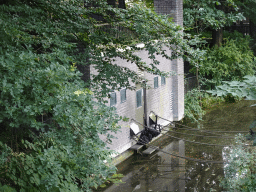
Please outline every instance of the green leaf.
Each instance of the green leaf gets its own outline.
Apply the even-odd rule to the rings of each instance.
[[[105,188],[106,186],[107,185],[103,184],[99,186],[102,188]]]
[[[253,142],[253,146],[256,146],[256,139],[254,139]]]
[[[40,179],[38,174],[34,173],[33,175],[34,179],[36,185],[40,185]]]

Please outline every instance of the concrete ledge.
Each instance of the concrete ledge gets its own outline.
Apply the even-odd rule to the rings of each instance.
[[[134,150],[130,149],[127,150],[115,157],[114,157],[112,162],[115,166],[124,161],[130,157],[134,154]],[[150,142],[149,144],[158,139],[166,133],[169,131],[167,130],[163,130],[158,136],[153,138]],[[167,125],[163,127],[166,128],[167,126],[174,127],[172,123],[170,123]]]
[[[150,147],[148,148],[142,152],[142,154],[149,155],[153,153],[154,152],[160,148],[158,147]]]
[[[117,165],[133,155],[134,153],[134,151],[129,149],[127,150],[114,158],[113,159],[112,163],[116,166]]]

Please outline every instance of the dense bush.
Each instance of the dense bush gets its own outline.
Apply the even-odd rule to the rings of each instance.
[[[180,27],[169,21],[168,16],[159,16],[150,10],[138,5],[133,6],[129,9],[118,9],[108,5],[107,0],[74,0],[70,1],[56,0],[5,0],[0,2],[0,130],[0,191],[13,189],[19,191],[90,191],[90,188],[99,186],[115,172],[115,167],[111,165],[111,158],[112,152],[106,148],[106,144],[112,141],[111,131],[118,131],[118,123],[121,118],[117,116],[115,111],[103,102],[111,89],[116,90],[125,87],[130,89],[134,88],[135,83],[141,83],[141,79],[133,70],[112,63],[118,57],[123,59],[150,73],[168,76],[167,72],[163,74],[157,67],[158,63],[155,55],[159,54],[168,59],[195,53],[189,46],[188,40],[184,39]],[[130,31],[139,41],[144,43],[152,63],[146,64],[136,53],[140,48],[133,44],[134,40],[126,33],[119,32],[120,28]],[[86,78],[90,64],[98,73],[90,74],[92,78]],[[173,48],[172,55],[166,55],[165,46]],[[99,135],[106,135],[104,141],[100,139]],[[106,24],[110,26],[103,29]]]
[[[184,110],[184,114],[185,120],[188,119],[193,122],[195,122],[201,120],[202,120],[202,118],[205,113],[205,112],[202,107],[200,99],[201,97],[202,99],[203,93],[201,92],[197,89],[194,89],[190,91],[185,95],[185,99],[184,101],[185,105]]]
[[[188,120],[194,122],[200,121],[205,113],[204,109],[206,109],[212,107],[212,106],[220,103],[225,101],[224,97],[219,97],[213,96],[210,94],[204,91],[199,91],[198,89],[194,89],[190,91],[185,95],[185,112],[184,110],[185,116],[185,120]]]
[[[256,154],[255,149],[247,146],[246,148],[245,143],[245,141],[244,136],[241,135],[236,138],[236,145],[231,148],[228,150],[224,150],[223,153],[225,159],[224,172],[225,176],[222,180],[221,184],[227,191],[234,192],[238,191],[245,192],[250,192],[255,191],[256,187],[256,169],[255,164]]]
[[[39,107],[46,108],[52,108],[52,122],[43,127],[40,132],[35,132],[32,127],[29,131],[27,127],[0,129],[5,132],[0,139],[6,143],[0,142],[1,159],[0,166],[0,182],[21,191],[78,191],[83,190],[88,191],[90,187],[100,185],[105,178],[110,177],[115,171],[115,167],[106,165],[106,162],[111,162],[111,151],[106,150],[104,141],[99,139],[99,134],[106,134],[107,130],[115,128],[118,119],[114,111],[104,105],[98,104],[92,101],[92,95],[85,91],[76,94],[78,88],[76,83],[65,83],[68,85],[63,85],[56,95],[56,99],[54,104],[49,101],[44,103],[43,102],[37,106],[32,105],[31,114],[35,110],[40,110]],[[47,120],[42,113],[41,118],[43,122]],[[22,135],[18,134],[23,130],[27,130],[27,135],[25,131]],[[21,105],[20,110],[25,110]],[[56,79],[53,76],[52,80]],[[23,107],[29,107],[29,105]]]
[[[199,67],[199,73],[201,77],[205,79],[206,88],[210,88],[221,84],[222,81],[228,81],[241,80],[246,75],[253,75],[255,72],[255,62],[253,53],[250,49],[249,45],[250,41],[249,42],[250,38],[248,36],[243,38],[238,36],[236,39],[229,39],[220,47],[206,48],[207,52],[204,60],[200,62]]]

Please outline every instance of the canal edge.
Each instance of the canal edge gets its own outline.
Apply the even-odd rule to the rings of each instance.
[[[124,161],[130,157],[134,154],[134,150],[133,150],[129,148],[130,149],[128,149],[122,153],[113,158],[112,163],[115,167],[116,166]],[[161,132],[158,136],[153,138],[148,144],[150,144],[159,139],[163,136],[165,136],[163,135],[169,131],[165,129],[166,127],[173,128],[175,127],[175,123],[173,122],[172,122],[168,123],[169,124],[163,126],[163,130]]]

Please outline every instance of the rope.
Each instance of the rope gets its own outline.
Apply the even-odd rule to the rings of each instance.
[[[177,137],[169,135],[170,134],[167,134],[168,136],[176,139],[181,140],[192,143],[204,145],[213,146],[221,146],[219,147],[233,146],[231,145],[226,145],[212,144],[198,142],[192,141]]]
[[[213,130],[209,131],[211,130],[203,130],[201,131],[206,131],[212,133],[216,132],[219,133],[248,133],[248,131],[227,131]],[[175,123],[184,127],[187,127],[193,129],[193,128],[179,123]]]
[[[230,138],[234,139],[234,137],[225,136],[218,134],[216,136],[212,136],[211,134],[211,136],[205,135],[192,134],[184,133],[173,131],[168,130],[168,132],[171,132],[179,134],[191,135],[194,136],[192,135],[197,136],[207,137],[216,138],[229,138],[232,139]],[[162,130],[166,130],[168,129],[164,129]],[[179,129],[180,131],[180,128]]]
[[[172,156],[188,160],[196,162],[205,163],[219,164],[223,164],[225,162],[221,161],[217,161],[203,160],[192,158],[184,156],[177,155],[169,152],[167,152],[158,148],[158,147],[153,145],[147,144],[149,146],[152,148],[153,148],[159,151]],[[139,138],[139,140],[141,140],[142,144],[143,142],[145,146],[146,143],[144,141]],[[134,140],[136,141],[135,138]]]
[[[205,137],[218,138],[223,138],[234,139],[234,137],[222,136],[212,136],[204,135],[190,134],[180,132],[172,131],[169,130],[169,132],[172,132],[178,134],[190,135],[195,136]]]
[[[230,146],[232,145],[226,145],[212,144],[205,143],[197,142],[192,141],[177,137],[173,136],[169,135],[171,134],[166,133],[165,135],[166,135],[173,138],[180,140],[184,140],[184,141],[192,143],[205,145],[214,146],[218,146],[223,147]],[[142,125],[142,124],[134,120],[135,122],[145,127],[150,128],[150,127]]]
[[[199,131],[207,133],[216,135],[220,136],[224,136],[223,135],[215,133],[211,131],[205,130],[200,130],[192,128],[188,126],[183,125],[181,126],[187,127],[189,128],[179,128],[179,130],[183,130],[181,129],[192,131]],[[161,118],[170,122],[172,121],[165,119],[161,117],[158,118]],[[176,124],[178,124],[177,122]]]
[[[205,132],[212,133],[217,135],[215,132],[222,133],[248,133],[248,131],[220,131],[218,130],[214,131],[210,130],[212,131],[208,130],[201,130],[195,129],[191,127],[185,125],[175,122],[175,124],[181,125],[181,126],[189,128],[189,129],[186,130],[192,130]],[[161,117],[159,115],[158,117],[160,118],[167,121],[171,122],[173,122],[169,120]],[[181,129],[186,129],[184,128],[178,128]],[[221,134],[217,134],[219,135]]]
[[[217,136],[224,136],[221,134],[217,134],[219,133],[212,132],[205,130],[192,129],[186,128],[178,128],[176,129],[182,130],[195,131],[199,131],[210,134],[213,134]]]
[[[224,162],[224,161],[202,160],[189,157],[177,155],[169,152],[163,151],[165,150],[160,149],[156,146],[149,144],[148,144],[140,138],[137,137],[139,136],[136,136],[140,142],[141,141],[144,145],[146,145],[159,151],[172,156],[188,160],[201,163],[206,163],[219,164],[223,164]],[[179,139],[189,142],[200,144],[204,144],[204,143],[196,142],[185,140],[184,139],[172,136],[166,133],[167,134],[163,134],[177,139]],[[209,144],[207,144],[205,143],[207,145],[224,146],[228,146],[226,145]],[[142,125],[142,124],[134,120],[137,123],[143,126],[144,127],[150,128],[150,127]],[[133,138],[131,139],[135,140],[136,142],[138,141]],[[212,132],[210,131],[206,131],[210,133]],[[169,121],[168,119],[167,121]]]
[[[175,137],[167,133],[164,135],[166,135],[173,138],[180,140],[181,140],[192,143],[206,145],[213,146],[228,147],[229,146],[230,147],[235,145],[224,145],[214,144],[204,143],[192,141],[177,137]],[[247,147],[253,146],[255,145],[244,145],[242,146]],[[231,138],[233,137],[228,137]]]

